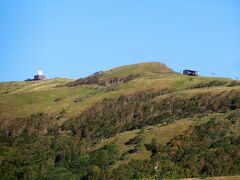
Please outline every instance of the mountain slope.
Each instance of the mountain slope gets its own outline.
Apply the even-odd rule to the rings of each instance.
[[[226,152],[233,151],[237,153],[236,149],[239,145],[237,139],[239,135],[240,81],[224,78],[202,77],[190,77],[174,72],[162,63],[152,62],[124,66],[110,70],[96,73],[87,77],[76,80],[62,79],[54,79],[34,82],[18,82],[0,83],[0,163],[3,167],[0,172],[1,177],[34,178],[65,178],[79,179],[100,177],[104,179],[112,179],[117,175],[119,179],[136,178],[150,178],[157,176],[164,178],[180,178],[189,177],[231,175],[240,174],[237,170],[233,171],[227,171],[227,166],[222,167],[210,165],[219,161],[211,161],[203,154],[199,160],[211,163],[203,164],[201,168],[195,165],[197,161],[192,161],[194,169],[188,168],[190,162],[186,157],[198,158],[192,155],[200,156],[198,151],[187,151],[189,144],[185,142],[189,133],[193,135],[195,139],[188,139],[191,145],[195,145],[195,140],[204,143],[204,147],[195,146],[195,149],[200,149],[206,153],[213,146],[212,150],[217,151],[221,146],[214,144],[218,141],[226,146]],[[221,136],[217,139],[213,139],[207,132],[204,140],[200,138],[199,129],[209,126],[208,122],[213,122],[214,118],[217,123],[211,125],[210,132],[216,126],[228,135]],[[231,162],[236,168],[240,166],[223,152],[226,162]],[[176,156],[177,149],[185,154],[181,154],[182,159]],[[222,168],[223,174],[217,171],[213,172],[216,168]],[[154,167],[160,163],[159,169],[155,172]],[[182,146],[175,144],[180,138]],[[171,169],[169,175],[165,172],[167,168]],[[230,137],[231,141],[223,141]],[[184,169],[184,173],[178,169]]]
[[[69,88],[63,87],[65,83],[71,82],[69,83],[76,82],[66,79],[55,79],[43,81],[31,82],[22,82],[0,83],[0,109],[3,109],[0,113],[0,119],[5,118],[11,118],[28,116],[32,113],[40,112],[44,112],[56,115],[64,109],[66,117],[63,121],[65,121],[65,119],[80,113],[85,109],[95,103],[100,102],[105,98],[109,97],[116,98],[122,95],[129,95],[140,91],[149,90],[159,90],[168,88],[175,90],[184,90],[192,86],[201,84],[206,86],[206,83],[217,81],[227,84],[233,81],[229,79],[217,78],[195,77],[190,79],[187,77],[180,74],[169,72],[170,70],[160,63],[142,63],[144,64],[126,66],[107,71],[101,75],[105,77],[112,73],[115,77],[118,74],[125,76],[125,71],[130,75],[132,71],[142,75],[126,83],[113,83],[108,86],[102,86],[97,84],[77,86]]]

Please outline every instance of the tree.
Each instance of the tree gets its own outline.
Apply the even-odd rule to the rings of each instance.
[[[136,138],[137,139],[135,147],[135,152],[137,152],[138,153],[144,149],[144,141],[143,143],[144,137],[144,128],[141,128],[141,129]]]
[[[88,179],[98,179],[101,172],[101,170],[98,166],[95,165],[91,166],[91,167],[88,174]]]

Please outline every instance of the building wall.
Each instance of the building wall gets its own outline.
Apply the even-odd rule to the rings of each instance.
[[[34,78],[34,80],[44,80],[45,78],[45,76],[43,75],[35,75]]]

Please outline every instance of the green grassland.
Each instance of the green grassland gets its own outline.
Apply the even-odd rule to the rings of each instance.
[[[125,66],[104,72],[102,77],[111,77],[129,74],[141,74],[141,77],[138,78],[123,84],[116,84],[106,87],[95,85],[89,85],[73,87],[58,87],[73,80],[66,79],[53,79],[41,81],[19,82],[0,83],[0,119],[22,117],[27,116],[32,113],[41,112],[56,114],[63,110],[66,110],[66,119],[80,113],[87,108],[96,103],[101,101],[105,98],[117,98],[122,95],[129,95],[141,91],[148,90],[155,91],[168,88],[172,90],[177,94],[186,93],[186,88],[201,83],[205,83],[213,81],[230,82],[233,80],[225,78],[199,77],[189,77],[173,72],[164,65],[155,62],[153,63],[147,63]],[[239,89],[240,86],[236,87],[229,87],[222,86],[218,87],[201,88],[192,90],[187,90],[189,94],[207,91],[231,90],[231,89],[235,88]]]
[[[169,69],[166,65],[158,63],[159,62],[152,62],[150,63],[145,63],[129,65],[124,66],[111,69],[111,70],[104,72],[102,78],[111,78],[116,77],[127,76],[131,74],[137,74],[142,76],[147,75],[151,75],[153,76],[157,74],[168,73],[173,73],[171,69]]]

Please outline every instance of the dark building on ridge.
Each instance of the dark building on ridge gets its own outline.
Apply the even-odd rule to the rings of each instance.
[[[185,75],[194,76],[198,76],[199,75],[198,71],[194,70],[186,69],[184,70],[183,71],[184,76]]]
[[[34,80],[44,80],[45,78],[45,76],[43,75],[35,75],[34,78]]]
[[[28,79],[24,81],[33,81],[44,80],[45,78],[45,76],[44,76],[42,71],[38,71],[37,75],[36,76],[35,74],[33,79]]]

